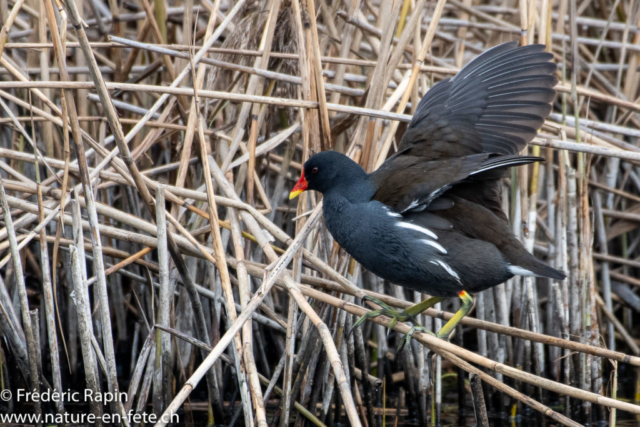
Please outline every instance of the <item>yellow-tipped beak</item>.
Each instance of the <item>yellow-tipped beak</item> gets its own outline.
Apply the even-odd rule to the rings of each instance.
[[[289,198],[291,200],[295,198],[300,194],[307,189],[308,185],[308,183],[306,180],[304,176],[304,169],[299,180],[294,187],[290,193]]]
[[[289,198],[290,200],[294,199],[304,191],[305,190],[292,190],[290,193]]]

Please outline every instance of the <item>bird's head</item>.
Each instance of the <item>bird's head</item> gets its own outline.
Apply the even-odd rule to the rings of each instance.
[[[314,190],[323,193],[340,186],[347,185],[368,177],[362,167],[345,155],[334,151],[326,151],[317,154],[308,159],[304,165],[301,177],[292,190],[289,197],[291,200],[306,190]]]

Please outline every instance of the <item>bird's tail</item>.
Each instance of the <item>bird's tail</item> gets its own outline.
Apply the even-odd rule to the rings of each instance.
[[[543,277],[561,281],[566,278],[566,274],[540,261],[532,256],[527,260],[526,265],[518,265],[520,266],[511,265],[508,269],[515,275],[530,276]]]
[[[565,273],[539,261],[539,266],[540,271],[539,275],[556,280],[562,281],[567,277]]]

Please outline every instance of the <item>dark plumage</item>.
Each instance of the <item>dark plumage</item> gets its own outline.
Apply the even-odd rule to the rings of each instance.
[[[396,284],[441,298],[459,295],[470,309],[465,291],[475,293],[499,284],[518,274],[563,280],[565,275],[533,257],[510,231],[506,216],[502,211],[497,183],[508,168],[542,160],[536,157],[517,155],[533,138],[549,113],[555,95],[556,67],[542,45],[518,47],[516,43],[505,43],[484,53],[460,71],[455,77],[437,83],[422,99],[396,153],[374,172],[368,175],[357,163],[337,152],[320,152],[305,163],[302,177],[292,192],[292,197],[307,188],[323,193],[323,209],[326,226],[338,243],[366,269]],[[416,314],[412,311],[395,315],[390,308],[383,312],[401,320]],[[442,328],[448,334],[453,327]]]

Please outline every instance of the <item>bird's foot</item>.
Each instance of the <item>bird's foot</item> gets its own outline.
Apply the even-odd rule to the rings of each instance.
[[[426,333],[448,342],[450,341],[451,332],[448,333],[440,331],[437,334],[428,329],[422,326],[416,324],[412,327],[398,347],[398,351],[401,351],[404,347],[408,346],[412,338],[413,333],[417,331]]]
[[[350,335],[355,329],[363,324],[367,320],[383,315],[390,317],[391,320],[388,326],[388,332],[396,325],[398,321],[403,322],[413,319],[413,316],[409,315],[405,310],[400,310],[393,308],[375,297],[368,296],[364,296],[363,299],[368,300],[380,306],[380,309],[370,311],[366,313],[359,319],[355,323],[349,332]]]
[[[405,337],[401,342],[398,348],[398,352],[402,351],[403,348],[408,347],[412,338],[413,333],[417,331],[426,333],[430,335],[438,337],[438,335],[433,332],[425,327],[418,325],[414,325],[410,330]]]
[[[442,330],[437,333],[434,335],[438,338],[448,342],[450,341],[450,338],[453,331],[447,332],[449,333],[443,332]]]

